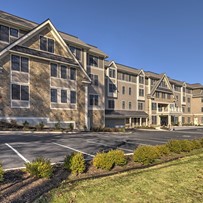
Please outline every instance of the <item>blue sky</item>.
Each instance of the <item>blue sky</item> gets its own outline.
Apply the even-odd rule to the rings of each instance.
[[[82,40],[86,42],[97,46],[102,50],[109,55],[109,59],[112,59],[119,63],[128,65],[137,68],[160,73],[165,73],[172,78],[191,83],[203,83],[203,0],[101,0],[79,0],[75,1],[65,0],[59,0],[55,1],[47,0],[37,0],[33,1],[21,0],[7,0],[0,2],[0,9],[9,13],[40,23],[49,17],[58,30],[78,36]]]

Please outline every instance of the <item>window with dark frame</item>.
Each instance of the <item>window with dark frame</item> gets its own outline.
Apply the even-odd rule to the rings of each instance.
[[[11,69],[14,71],[19,71],[28,73],[29,71],[29,59],[25,57],[21,57],[16,55],[12,55],[11,58]]]
[[[99,101],[98,103],[99,97],[98,95],[94,95],[90,94],[89,97],[89,106],[98,106],[98,105]]]
[[[140,84],[144,84],[144,76],[140,75],[139,78],[139,82]]]
[[[130,96],[132,92],[132,88],[130,87],[129,87],[129,94]]]
[[[12,100],[18,100],[25,101],[29,101],[29,87],[25,85],[12,84],[11,91],[12,97],[11,95]]]
[[[76,91],[70,91],[70,103],[72,104],[76,104]]]
[[[139,89],[139,96],[142,97],[144,96],[144,89]]]
[[[0,25],[0,41],[9,42],[9,27],[2,25]]]
[[[10,36],[17,38],[18,38],[19,32],[18,30],[14,28],[10,28]]]
[[[98,67],[98,59],[99,61],[98,57],[90,55],[89,56],[89,65],[91,66]]]
[[[115,84],[111,83],[109,83],[109,91],[110,93],[114,93],[116,91],[116,87]]]
[[[67,67],[63,65],[61,65],[61,78],[63,79],[67,79]]]
[[[109,68],[109,77],[114,78],[116,77],[116,73],[115,69],[111,68]]]
[[[124,111],[125,107],[125,101],[122,101],[122,108]]]
[[[122,94],[125,94],[125,86],[123,86],[122,89]]]
[[[157,110],[157,103],[152,103],[152,110]]]
[[[65,90],[61,89],[61,103],[67,103],[67,90]]]
[[[76,80],[76,69],[72,67],[70,69],[70,79],[72,80]]]
[[[144,103],[142,102],[138,102],[138,110],[143,110],[144,108]]]
[[[157,125],[157,116],[152,116],[152,125]]]
[[[81,49],[71,46],[70,45],[70,49],[72,53],[73,53],[76,58],[76,59],[81,60]]]
[[[133,103],[129,102],[129,110],[133,109],[132,108],[132,104]]]
[[[54,53],[54,40],[52,39],[41,36],[40,37],[40,50],[46,51],[52,53]]]
[[[114,109],[115,107],[115,101],[113,100],[108,100],[108,108],[110,109]]]
[[[50,63],[52,64],[50,64],[51,68],[51,77],[58,77],[58,68],[57,64]]]
[[[56,103],[57,103],[57,89],[53,89],[52,87],[51,92],[51,102]]]

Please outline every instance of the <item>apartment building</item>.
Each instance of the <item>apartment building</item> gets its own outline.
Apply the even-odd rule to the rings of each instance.
[[[203,124],[203,100],[202,95],[203,86],[200,84],[190,84],[172,79],[165,74],[159,74],[130,67],[116,63],[113,61],[105,61],[106,77],[106,109],[105,114],[106,126],[111,127],[116,127],[123,126],[128,127],[143,126],[159,126],[163,125],[167,126],[176,125],[192,125],[190,124],[198,125]]]
[[[19,122],[27,121],[33,125],[43,121],[46,125],[52,126],[59,122],[63,125],[73,124],[75,128],[81,129],[99,125],[104,126],[105,117],[104,74],[104,59],[108,56],[96,47],[85,43],[78,38],[74,36],[58,31],[49,19],[40,24],[0,11],[0,78],[1,82],[0,87],[0,119],[9,120],[15,120]]]
[[[43,122],[47,125],[52,126],[59,122],[62,126],[72,124],[79,129],[98,127],[123,127],[148,126],[194,124],[196,125],[203,124],[203,86],[200,84],[190,84],[172,79],[165,74],[159,74],[119,64],[113,61],[105,61],[108,57],[106,53],[94,46],[84,42],[77,37],[71,35],[57,30],[53,23],[48,19],[40,24],[0,11],[0,119],[9,120],[15,120],[20,123],[27,121],[33,125]]]

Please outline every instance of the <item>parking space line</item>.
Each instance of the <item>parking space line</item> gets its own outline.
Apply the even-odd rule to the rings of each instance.
[[[12,150],[22,159],[27,163],[29,163],[31,162],[27,159],[15,149],[10,145],[7,143],[4,144],[7,146]]]
[[[107,145],[105,144],[92,141],[86,140],[86,142],[91,143],[92,143],[103,146],[112,147],[112,145]],[[133,152],[133,150],[127,149],[121,147],[117,147],[117,149],[125,150],[126,151]]]
[[[93,157],[96,157],[94,155],[90,154],[87,153],[76,149],[70,147],[65,145],[59,144],[55,142],[52,143],[61,147],[69,149],[74,151],[79,152],[86,155]]]

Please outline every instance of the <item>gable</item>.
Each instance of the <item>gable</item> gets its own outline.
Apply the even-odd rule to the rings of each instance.
[[[53,40],[54,44],[54,53],[52,54],[58,55],[69,58],[72,58],[68,52],[61,44],[59,40],[55,35],[53,31],[51,30],[49,25],[47,25],[40,30],[35,33],[34,34],[31,38],[29,38],[24,42],[19,44],[21,45],[21,46],[41,51],[40,48],[40,37],[45,37],[45,39],[49,40]]]
[[[160,80],[155,83],[151,91],[151,96],[154,96],[156,92],[165,92],[170,94],[174,94],[173,91],[172,87],[166,75],[164,74]]]

